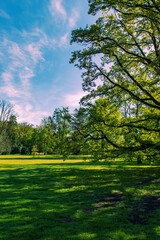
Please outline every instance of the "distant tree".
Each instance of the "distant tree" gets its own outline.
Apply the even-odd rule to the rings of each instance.
[[[24,154],[31,154],[34,143],[35,145],[34,138],[34,130],[33,125],[25,122],[23,123],[19,123],[18,125],[18,129],[17,129],[19,137],[21,144],[21,153]]]
[[[4,100],[0,100],[0,122],[4,122],[8,121],[11,116],[14,115],[13,105],[12,105],[6,101]]]
[[[34,158],[37,153],[38,155],[38,149],[36,145],[33,145],[32,150],[32,154]]]
[[[7,123],[10,119],[11,118],[15,116],[15,111],[14,113],[13,105],[12,105],[6,101],[4,100],[0,100],[0,135],[5,128]]]
[[[20,140],[18,134],[18,125],[17,121],[16,116],[12,115],[6,125],[5,132],[6,130],[7,135],[10,140],[11,146],[11,153],[20,153]]]
[[[16,136],[16,123],[17,125],[16,116],[13,106],[11,104],[4,100],[0,100],[0,154],[4,154],[5,153],[9,154],[12,150],[14,147]]]
[[[61,154],[65,156],[64,158],[69,155],[70,149],[70,126],[71,116],[67,107],[65,108],[63,107],[62,109],[58,108],[56,108],[54,112],[52,117],[52,121],[54,132],[54,136],[55,146],[59,154]]]
[[[47,118],[46,118],[42,120],[42,125],[38,127],[35,129],[36,133],[35,134],[36,138],[35,143],[37,147],[39,152],[43,152],[44,154],[53,153],[54,146],[53,135],[52,127],[48,121],[47,122]]]
[[[0,154],[9,154],[11,151],[12,145],[11,147],[11,142],[8,136],[7,135],[6,131],[3,131],[0,135]]]
[[[70,143],[71,144],[70,138],[70,134],[71,128],[70,129],[71,116],[67,107],[63,107],[62,109],[60,108],[56,108],[52,116],[47,117],[42,120],[41,128],[39,129],[41,133],[40,132],[41,138],[41,145],[40,143],[41,147],[43,142],[43,148],[46,148],[47,150],[46,152],[54,153],[58,154],[62,154],[64,160],[68,157],[71,151]]]

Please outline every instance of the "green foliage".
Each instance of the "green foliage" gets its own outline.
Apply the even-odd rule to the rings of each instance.
[[[0,100],[0,154],[8,154],[12,152],[16,145],[16,129],[17,125],[16,118],[13,108],[13,106],[9,103],[3,100]]]
[[[18,124],[18,133],[21,146],[21,153],[24,154],[31,154],[34,143],[34,129],[32,125],[27,123],[20,123],[22,124]]]
[[[53,153],[53,150],[52,149],[54,145],[53,138],[53,133],[50,125],[48,124],[46,125],[39,126],[35,129],[34,134],[34,143],[36,144],[38,151],[39,152],[43,152],[44,154]]]
[[[109,104],[105,106],[106,110],[102,113],[95,112],[91,113],[91,107],[89,106],[90,119],[94,128],[94,134],[101,131],[106,141],[112,146],[115,153],[119,154],[130,153],[139,159],[139,152],[147,158],[154,158],[160,156],[160,97],[160,89],[159,87],[160,73],[159,67],[160,63],[160,4],[158,0],[152,1],[147,1],[143,0],[139,1],[126,0],[118,1],[109,0],[105,1],[99,0],[90,0],[89,3],[90,8],[89,13],[95,15],[98,13],[97,21],[92,25],[72,31],[72,36],[71,43],[76,43],[83,44],[83,49],[78,51],[74,51],[70,63],[76,63],[77,67],[85,71],[82,74],[83,82],[82,86],[85,91],[89,91],[89,94],[80,101],[83,105],[88,107],[88,102],[98,97],[106,98]],[[93,138],[93,127],[90,129],[90,137]],[[101,81],[101,84],[96,85],[96,80]],[[89,134],[88,129],[86,124],[87,137]],[[98,103],[103,106],[102,100]],[[111,115],[106,115],[108,110]],[[111,107],[114,111],[112,115],[111,111]]]
[[[124,132],[120,129],[116,130],[113,126],[119,122],[120,122],[122,114],[117,107],[113,105],[105,98],[98,98],[94,104],[88,104],[86,108],[80,108],[77,112],[73,120],[76,131],[78,135],[84,138],[81,141],[81,151],[85,151],[85,149],[91,154],[93,155],[94,161],[103,160],[108,158],[112,158],[117,156],[114,148],[119,148],[119,144],[123,141],[124,136]],[[76,116],[80,115],[81,117],[81,123]],[[116,144],[114,143],[115,139],[117,142]]]
[[[46,143],[46,147],[52,149],[50,152],[55,153],[61,154],[64,156],[64,160],[67,157],[70,152],[70,130],[71,132],[70,126],[71,114],[70,116],[69,109],[67,108],[61,108],[63,109],[58,108],[54,110],[53,116],[49,116],[48,118],[43,119],[42,123],[43,133],[45,130],[45,135],[43,135],[45,143]],[[39,138],[42,143],[41,139],[43,138]],[[47,143],[46,141],[47,139]]]
[[[0,135],[0,154],[9,154],[11,151],[11,143],[9,138],[8,137],[6,132],[4,130]]]
[[[38,149],[36,145],[33,145],[32,152],[33,157],[38,154]]]

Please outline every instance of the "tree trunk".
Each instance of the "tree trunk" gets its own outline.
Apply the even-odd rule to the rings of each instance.
[[[137,158],[137,162],[138,164],[142,164],[142,160],[140,154]]]

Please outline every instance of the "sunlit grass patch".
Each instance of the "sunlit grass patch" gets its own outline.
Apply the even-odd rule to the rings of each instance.
[[[85,233],[80,233],[78,237],[80,237],[78,238],[84,240],[91,239],[95,239],[96,238],[96,234],[88,232],[83,232]]]
[[[37,156],[29,155],[4,155],[0,156],[0,164],[7,164],[11,165],[18,164],[16,165],[27,164],[25,165],[32,164],[63,164],[61,163],[68,164],[75,164],[84,163],[89,163],[91,159],[91,156],[89,155],[84,155],[86,156],[81,155],[75,156],[71,156],[67,159],[64,161],[61,155],[35,155]]]
[[[80,162],[80,158],[73,158],[69,162],[65,162],[50,156],[50,159],[44,158],[36,159],[36,165],[33,159],[18,158],[7,156],[6,163],[1,165],[0,172],[0,240],[35,240],[39,239],[42,240],[72,240],[91,239],[97,240],[114,239],[136,239],[155,240],[160,239],[160,218],[158,204],[160,200],[160,180],[159,167],[143,167],[138,168],[130,163],[123,166],[121,161],[112,164],[102,163]],[[20,164],[12,164],[12,161],[20,161]],[[29,165],[22,161],[26,161],[33,162]],[[157,207],[148,207],[154,203]]]

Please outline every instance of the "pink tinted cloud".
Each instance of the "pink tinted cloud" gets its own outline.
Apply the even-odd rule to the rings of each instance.
[[[8,95],[10,97],[17,97],[19,94],[18,90],[16,89],[12,83],[12,78],[13,80],[12,74],[8,72],[4,72],[1,77],[5,84],[6,85],[0,88],[0,93],[2,93]]]
[[[64,21],[66,18],[67,14],[62,4],[62,0],[50,0],[50,4],[49,9],[52,15],[53,16],[54,16],[58,15],[62,17]]]
[[[78,9],[73,9],[72,12],[71,17],[69,19],[69,27],[73,28],[74,27],[75,27],[77,21],[80,15]]]
[[[49,116],[50,114],[49,112],[40,110],[38,106],[34,106],[30,103],[27,101],[22,101],[24,102],[13,100],[10,102],[13,104],[15,112],[18,114],[17,120],[19,121],[17,122],[27,122],[35,125],[40,124],[41,120],[45,117]]]
[[[14,83],[13,79],[14,79],[13,75],[12,73],[8,71],[9,72],[5,71],[7,72],[2,73],[1,77],[4,83],[4,86],[2,87],[0,87],[0,93],[6,94],[9,97],[13,98],[30,97],[29,88],[30,86],[27,79],[22,79],[22,82],[20,86]]]
[[[66,94],[64,97],[64,99],[65,105],[70,106],[70,107],[75,108],[79,107],[79,103],[81,98],[86,95],[83,91],[79,91],[79,92],[71,94]]]
[[[65,35],[60,38],[59,47],[61,47],[67,44],[68,40],[68,35],[70,34],[66,33]]]
[[[40,46],[38,46],[38,45],[34,43],[30,43],[26,48],[26,49],[29,53],[31,57],[34,62],[35,63],[36,63],[40,60],[44,60],[44,58],[42,56],[42,52],[40,50]]]

